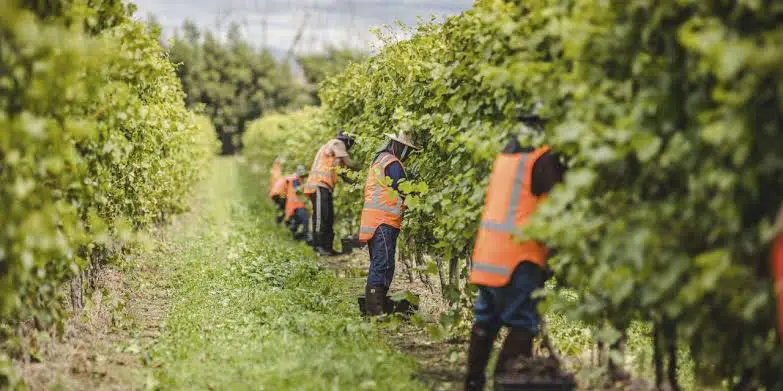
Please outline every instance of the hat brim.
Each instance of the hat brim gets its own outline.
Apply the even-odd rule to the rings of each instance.
[[[386,133],[385,136],[394,141],[396,141],[412,148],[417,151],[421,150],[420,149],[420,148],[407,141],[401,139],[395,135]]]

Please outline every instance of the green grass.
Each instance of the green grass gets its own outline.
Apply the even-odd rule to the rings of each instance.
[[[555,310],[546,312],[547,326],[554,345],[561,355],[565,357],[570,371],[574,372],[577,377],[586,389],[594,389],[605,382],[607,374],[605,365],[600,366],[595,362],[596,334],[600,332],[598,328],[589,326],[582,322],[569,318],[562,313]],[[626,331],[627,335],[623,357],[625,368],[636,378],[648,380],[650,384],[654,383],[655,370],[653,360],[652,326],[649,322],[633,321]],[[678,379],[681,389],[685,391],[702,389],[695,381],[693,370],[694,364],[686,348],[680,348],[678,352]],[[569,295],[576,295],[571,291],[567,289],[561,291],[561,297],[567,300]]]
[[[373,326],[358,315],[355,302],[356,292],[349,282],[318,266],[318,259],[304,246],[291,242],[283,229],[275,226],[271,204],[261,198],[265,192],[236,159],[220,159],[215,162],[210,178],[202,189],[200,209],[191,227],[172,239],[170,287],[172,301],[163,332],[151,351],[151,365],[158,366],[155,377],[159,387],[166,389],[211,389],[322,390],[365,389],[398,390],[424,389],[422,385],[411,379],[416,365],[413,359],[389,347]]]

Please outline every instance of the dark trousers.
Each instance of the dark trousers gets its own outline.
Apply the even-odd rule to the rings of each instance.
[[[538,299],[531,296],[536,289],[543,287],[546,278],[544,269],[530,262],[522,262],[515,269],[508,284],[500,287],[491,287],[479,286],[478,296],[474,303],[474,325],[493,333],[498,331],[502,325],[515,329],[523,329],[533,334],[537,334],[539,329],[540,317],[537,309]]]
[[[313,207],[312,226],[314,237],[314,245],[328,250],[333,248],[334,234],[334,211],[332,191],[326,188],[319,186],[316,192],[310,195],[311,202]]]
[[[308,232],[308,224],[309,216],[308,212],[306,208],[298,208],[294,211],[294,215],[290,219],[290,229],[295,235],[298,231],[300,226],[304,229],[302,229],[303,234]]]
[[[284,197],[278,196],[273,196],[272,199],[276,206],[278,210],[276,216],[276,220],[279,224],[283,219],[285,215],[285,206],[286,200]]]
[[[395,263],[396,243],[400,230],[384,224],[381,224],[376,230],[373,237],[368,243],[369,247],[370,261],[367,282],[367,286],[374,287],[382,287],[387,291],[391,283],[394,275],[395,267]]]

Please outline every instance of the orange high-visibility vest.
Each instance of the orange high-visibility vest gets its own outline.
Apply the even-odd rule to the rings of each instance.
[[[306,206],[302,199],[297,195],[296,189],[294,185],[294,181],[300,180],[299,176],[295,175],[291,175],[286,178],[286,193],[285,216],[289,218],[294,215],[295,210],[299,208],[305,208]]]
[[[363,244],[372,239],[377,228],[382,224],[386,224],[395,228],[401,228],[402,218],[404,207],[402,199],[386,181],[385,168],[396,161],[403,165],[398,158],[391,153],[382,152],[370,167],[364,193],[364,206],[361,214],[360,233],[359,239]]]
[[[773,271],[773,277],[775,281],[775,288],[777,292],[779,325],[779,331],[782,342],[783,340],[783,233],[779,233],[773,245],[772,255]]]
[[[270,188],[269,197],[272,198],[276,196],[285,197],[286,193],[286,178],[281,177],[274,182]]]
[[[525,224],[542,198],[534,195],[531,188],[533,168],[536,161],[550,149],[546,146],[529,153],[507,154],[500,154],[495,161],[490,179],[480,226],[473,254],[473,264],[470,276],[470,283],[491,287],[498,287],[506,285],[517,265],[523,261],[529,261],[542,267],[546,264],[548,249],[537,241],[516,242],[513,235],[520,226]]]
[[[332,139],[321,147],[317,153],[310,171],[304,190],[304,194],[314,194],[318,186],[325,187],[331,190],[333,189],[337,178],[336,171],[336,164],[337,158],[332,154],[331,150],[335,143],[340,143],[341,141],[336,139]]]

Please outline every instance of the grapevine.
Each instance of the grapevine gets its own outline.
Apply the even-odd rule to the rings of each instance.
[[[388,43],[380,53],[327,80],[321,87],[322,108],[310,114],[296,113],[275,120],[289,125],[273,127],[267,118],[254,122],[246,139],[247,153],[260,166],[269,164],[272,150],[306,159],[340,126],[359,135],[353,156],[367,164],[387,132],[405,130],[426,149],[411,160],[410,168],[421,187],[420,196],[411,198],[403,229],[404,241],[449,268],[448,284],[464,290],[464,276],[477,226],[491,161],[509,135],[517,131],[516,115],[541,107],[539,113],[548,119],[544,138],[526,143],[547,143],[564,155],[570,168],[565,183],[556,189],[523,236],[540,239],[559,252],[550,262],[560,286],[576,291],[576,300],[560,301],[555,294],[547,305],[601,329],[602,343],[615,344],[632,320],[650,322],[663,331],[659,343],[685,345],[693,358],[700,383],[774,388],[782,385],[783,351],[775,333],[775,305],[767,257],[774,216],[783,194],[781,69],[783,65],[783,36],[778,26],[783,11],[775,2],[546,0],[534,2],[481,0],[469,11],[438,24],[421,24],[409,40]],[[350,232],[360,209],[357,192],[344,191],[338,196],[340,220]]]
[[[182,90],[171,63],[159,45],[158,34],[129,18],[134,9],[119,1],[98,2],[89,7],[83,2],[64,1],[38,8],[35,4],[7,1],[0,4],[0,122],[0,197],[4,205],[0,218],[4,234],[0,236],[0,318],[3,324],[33,318],[39,327],[46,327],[63,319],[62,285],[71,280],[80,285],[84,274],[123,248],[133,231],[158,223],[188,207],[188,197],[215,149],[214,132],[210,122],[185,109]]]

